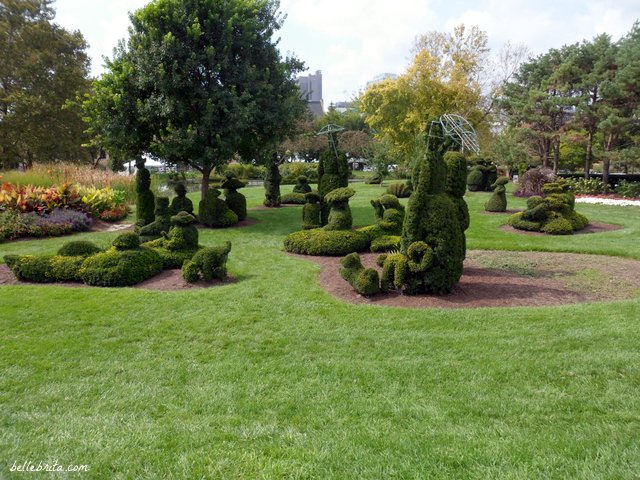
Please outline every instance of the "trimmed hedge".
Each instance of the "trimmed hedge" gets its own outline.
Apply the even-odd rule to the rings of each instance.
[[[196,253],[191,260],[185,261],[182,267],[183,277],[188,283],[193,283],[201,279],[205,281],[220,280],[226,277],[227,273],[226,263],[231,247],[231,242],[226,242],[221,246],[203,248]]]
[[[290,234],[285,238],[284,243],[285,250],[289,252],[317,256],[340,256],[355,252],[361,252],[365,250],[369,247],[369,237],[365,232],[348,230],[340,230],[328,231],[320,228],[295,232]]]
[[[80,281],[79,271],[84,262],[86,257],[82,256],[64,256],[58,255],[54,256],[48,255],[37,256],[33,255],[8,255],[4,257],[5,262],[18,280],[39,283],[62,282],[75,282]]]
[[[98,253],[103,250],[90,241],[85,241],[81,240],[79,241],[73,241],[65,243],[62,247],[58,250],[57,255],[61,256],[70,257],[80,256],[81,257],[86,257]]]
[[[281,204],[290,204],[301,205],[306,203],[305,194],[303,193],[288,193],[283,195],[282,195],[280,200]]]
[[[370,248],[371,252],[389,252],[399,250],[401,245],[401,236],[397,235],[382,235],[372,240]]]
[[[87,258],[80,269],[80,277],[84,283],[94,286],[109,287],[115,287],[132,286],[152,277],[161,271],[163,267],[163,263],[158,253],[149,248],[143,246],[138,248],[126,250],[119,250],[114,247],[106,251]]]
[[[221,192],[214,188],[210,188],[207,193],[204,199],[200,200],[198,217],[199,221],[207,226],[221,228],[229,227],[239,222],[236,212],[230,210],[226,202],[219,198]]]

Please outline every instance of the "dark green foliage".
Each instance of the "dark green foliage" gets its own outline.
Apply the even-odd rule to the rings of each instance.
[[[508,178],[504,176],[500,176],[492,185],[494,192],[490,198],[485,204],[485,210],[489,212],[505,212],[507,208],[506,190],[505,186],[508,182]]]
[[[140,237],[136,233],[130,232],[120,234],[113,240],[112,245],[115,249],[123,251],[124,250],[137,249],[140,245]]]
[[[82,256],[63,256],[59,255],[55,256],[45,255],[38,256],[30,255],[8,255],[3,258],[18,280],[39,283],[62,282],[75,282],[80,281],[79,271],[86,257]]]
[[[86,257],[102,251],[98,246],[93,243],[88,241],[79,240],[81,241],[73,241],[65,243],[58,251],[56,255],[70,257],[79,256]]]
[[[294,187],[293,189],[293,193],[305,194],[310,192],[312,191],[311,187],[308,182],[308,178],[306,176],[302,175],[297,178],[297,183]]]
[[[414,191],[409,200],[403,225],[400,254],[388,257],[389,263],[385,277],[383,270],[383,288],[402,285],[406,293],[412,294],[423,293],[449,293],[461,276],[466,247],[462,218],[462,211],[467,211],[455,202],[465,201],[456,195],[462,193],[459,176],[458,159],[453,156],[450,171],[442,157],[445,146],[432,142],[431,148],[415,166],[413,174]],[[449,172],[457,178],[446,181]],[[401,261],[399,255],[405,259]]]
[[[163,268],[181,268],[185,260],[190,260],[198,250],[198,241],[199,237],[197,228],[194,225],[196,221],[193,216],[183,211],[172,217],[171,222],[172,226],[168,233],[166,233],[160,238],[144,244],[156,251],[161,257],[163,264]]]
[[[306,203],[305,194],[303,193],[288,193],[281,196],[281,204],[289,204],[300,205]]]
[[[136,175],[136,191],[137,195],[136,200],[136,216],[138,225],[143,226],[152,223],[155,218],[154,210],[155,204],[154,196],[150,189],[151,183],[151,178],[149,170],[145,168],[143,162],[137,162],[138,169]]]
[[[349,168],[346,156],[339,152],[337,156],[333,150],[329,149],[323,151],[320,155],[318,170],[319,179],[318,184],[318,190],[321,197],[321,221],[322,225],[328,224],[329,210],[329,206],[324,199],[327,194],[333,190],[339,188],[348,187]]]
[[[472,166],[467,177],[467,186],[470,191],[490,191],[492,190],[491,186],[497,178],[497,169],[495,165],[482,159],[476,159],[472,161]]]
[[[265,190],[265,198],[264,205],[268,207],[279,207],[281,203],[280,183],[282,178],[279,171],[279,166],[276,161],[272,161],[267,164],[267,168],[264,182]]]
[[[142,227],[137,227],[137,233],[141,238],[141,242],[146,242],[160,237],[163,232],[168,232],[171,225],[170,220],[170,214],[169,199],[165,197],[157,197],[155,200],[156,204],[155,209],[155,221]]]
[[[377,199],[371,200],[371,203],[374,209],[377,224],[365,227],[359,230],[367,233],[372,243],[372,251],[386,251],[389,249],[385,247],[386,243],[382,241],[376,241],[377,237],[401,236],[405,210],[395,195],[386,194]]]
[[[375,184],[379,185],[383,182],[383,178],[382,175],[376,173],[366,179],[365,182],[367,184]]]
[[[221,246],[203,248],[196,253],[191,260],[184,263],[182,268],[183,272],[183,277],[187,282],[192,283],[200,279],[207,281],[211,281],[215,279],[221,280],[225,278],[227,274],[226,262],[231,248],[231,242],[226,242]]]
[[[328,231],[320,228],[295,232],[289,235],[285,238],[284,245],[286,252],[320,256],[324,255],[333,256],[339,256],[354,252],[361,252],[365,250],[369,247],[369,238],[367,234],[363,232],[348,230],[344,230]]]
[[[400,250],[401,240],[401,236],[397,235],[381,235],[381,236],[374,238],[371,243],[370,250],[373,252],[387,252],[396,251]]]
[[[408,198],[411,194],[411,189],[407,183],[397,182],[392,184],[387,187],[387,193],[395,196],[398,198]]]
[[[247,207],[246,196],[236,191],[239,189],[247,185],[230,174],[220,186],[224,189],[225,197],[225,201],[230,210],[234,212],[237,216],[239,221],[244,220],[247,216]]]
[[[465,155],[461,152],[455,151],[447,151],[444,156],[444,160],[447,166],[447,176],[446,191],[450,196],[461,198],[465,195],[467,187],[467,163]]]
[[[123,250],[113,248],[87,258],[80,269],[80,276],[83,282],[89,285],[108,287],[118,287],[134,285],[154,276],[162,270],[164,264],[158,253],[151,249],[143,246],[138,248]]]
[[[555,182],[547,183],[541,188],[546,197],[532,196],[527,201],[527,210],[511,216],[508,223],[516,229],[531,231],[539,231],[553,235],[565,235],[584,228],[589,224],[588,219],[574,210],[575,204],[575,196],[570,190],[570,184],[561,179]]]
[[[313,229],[321,227],[320,222],[320,197],[317,192],[310,192],[305,195],[305,200],[306,202],[303,208],[303,224],[302,228],[305,230]]]
[[[230,227],[238,222],[238,217],[236,213],[229,209],[228,205],[224,201],[219,198],[220,194],[219,190],[212,188],[208,190],[208,191],[204,199],[200,201],[198,218],[200,222],[208,226],[221,228]]]
[[[393,290],[402,288],[407,281],[408,272],[407,257],[401,253],[396,253],[388,255],[382,255],[378,257],[377,264],[383,266],[381,281],[381,291],[386,292]]]
[[[341,259],[341,263],[342,267],[340,271],[341,276],[360,294],[366,296],[374,295],[380,291],[379,276],[376,270],[371,268],[365,269],[362,264],[358,253],[352,253]]]
[[[170,214],[174,215],[180,212],[180,211],[184,211],[190,214],[193,214],[193,202],[186,196],[187,190],[183,183],[177,183],[174,189],[177,196],[173,199],[171,203]]]
[[[349,230],[352,226],[352,217],[349,205],[349,199],[356,193],[353,189],[346,187],[334,189],[324,196],[324,202],[330,206],[330,212],[328,218],[328,222],[323,228],[326,230]]]

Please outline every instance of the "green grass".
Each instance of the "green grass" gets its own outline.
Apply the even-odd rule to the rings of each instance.
[[[77,478],[293,478],[344,479],[379,478],[632,479],[640,476],[640,348],[640,299],[548,308],[417,310],[350,305],[332,298],[317,284],[315,264],[283,254],[282,237],[301,226],[301,207],[249,212],[259,223],[249,227],[227,230],[201,230],[201,243],[211,246],[229,238],[233,244],[228,266],[238,282],[213,289],[181,292],[55,287],[0,287],[0,478],[12,478],[9,470],[14,461],[52,461],[90,465],[89,472]],[[498,230],[507,217],[480,213],[489,193],[467,196],[472,216],[468,248],[606,253],[640,259],[640,209],[593,206],[577,208],[594,220],[618,223],[625,228],[614,232],[557,238],[521,236]],[[374,222],[369,200],[383,191],[380,187],[358,184],[351,203],[356,225]],[[67,238],[1,244],[0,253],[54,252]],[[243,188],[250,207],[262,203],[263,189]],[[116,234],[75,235],[106,245]],[[509,197],[509,209],[525,203]]]

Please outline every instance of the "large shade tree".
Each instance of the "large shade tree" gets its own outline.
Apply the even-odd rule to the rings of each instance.
[[[27,168],[37,161],[90,161],[91,157],[88,151],[82,147],[84,126],[78,107],[70,103],[79,92],[87,91],[90,83],[88,78],[89,62],[86,52],[86,43],[80,32],[70,32],[53,23],[54,11],[49,0],[1,0],[0,5],[0,167],[8,168],[21,164]]]
[[[94,97],[85,101],[85,110],[94,134],[108,147],[114,148],[121,155],[138,156],[149,153],[168,162],[187,164],[202,173],[202,196],[206,195],[212,170],[239,154],[244,157],[259,157],[283,140],[293,127],[303,109],[294,75],[302,69],[302,63],[294,58],[281,59],[274,36],[284,20],[278,11],[279,2],[275,0],[155,0],[132,15],[129,40],[117,49],[113,59],[108,62],[109,71],[94,84]]]

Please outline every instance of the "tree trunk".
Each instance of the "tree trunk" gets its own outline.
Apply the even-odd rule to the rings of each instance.
[[[589,180],[590,176],[590,171],[592,163],[593,155],[593,141],[594,133],[590,130],[588,134],[588,139],[586,155],[585,160],[585,169],[584,178]]]
[[[557,174],[559,168],[560,150],[560,139],[556,139],[554,142],[554,153],[553,166],[553,170],[554,174]]]
[[[609,190],[610,159],[606,156],[603,161],[603,177],[602,179],[603,183],[603,187],[605,192]]]
[[[210,179],[212,168],[204,168],[202,171],[203,179],[202,177],[201,190],[201,201],[205,198],[207,193],[209,189]]]

